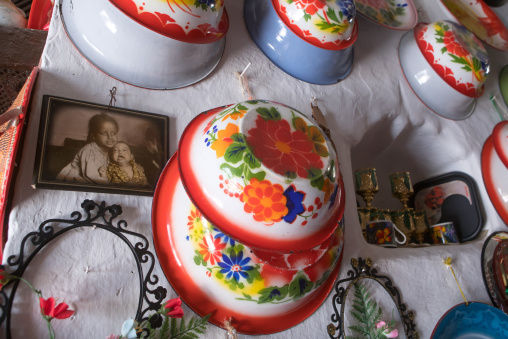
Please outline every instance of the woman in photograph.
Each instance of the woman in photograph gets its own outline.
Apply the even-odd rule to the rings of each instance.
[[[56,180],[70,182],[77,182],[95,184],[108,184],[109,182],[106,172],[109,162],[109,152],[117,142],[118,129],[118,124],[114,118],[104,113],[101,113],[94,116],[89,120],[88,127],[88,131],[87,144],[77,153],[72,162],[62,169],[60,173],[57,175]]]

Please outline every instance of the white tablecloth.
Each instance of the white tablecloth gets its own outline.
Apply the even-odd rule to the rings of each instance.
[[[225,53],[219,65],[212,74],[197,84],[182,89],[162,91],[142,89],[119,82],[96,69],[78,53],[66,35],[58,13],[54,12],[46,46],[43,54],[17,180],[4,259],[18,252],[22,237],[48,218],[68,218],[86,198],[121,205],[130,229],[151,238],[151,197],[36,189],[31,186],[43,94],[103,104],[109,104],[109,89],[117,87],[116,106],[170,116],[170,153],[174,152],[183,129],[192,118],[204,110],[244,100],[236,74],[252,62],[246,74],[254,97],[282,102],[310,115],[310,98],[315,97],[328,122],[339,151],[340,165],[346,188],[346,228],[345,249],[340,278],[345,278],[352,257],[371,257],[378,269],[392,278],[408,308],[415,311],[417,328],[422,338],[428,338],[440,317],[451,307],[463,301],[452,274],[441,263],[448,255],[453,258],[455,271],[468,300],[491,303],[482,279],[480,261],[481,249],[486,235],[506,228],[490,201],[483,184],[480,163],[482,145],[499,118],[488,98],[490,93],[499,94],[498,75],[502,66],[508,63],[508,53],[487,47],[491,62],[491,77],[487,80],[485,94],[479,99],[474,114],[464,121],[453,121],[442,118],[430,111],[413,93],[400,70],[397,49],[403,33],[382,27],[358,15],[359,35],[355,47],[355,62],[353,72],[342,83],[326,86],[312,85],[295,79],[274,66],[252,42],[243,21],[243,1],[225,0],[231,23]],[[462,245],[388,249],[367,244],[363,239],[356,213],[353,170],[361,167],[377,167],[381,190],[374,200],[376,207],[398,209],[401,205],[390,193],[388,174],[400,171],[410,171],[413,183],[451,171],[462,171],[472,176],[478,184],[486,220],[482,236]],[[78,311],[70,320],[52,322],[59,338],[103,337],[119,331],[124,320],[135,315],[139,290],[136,270],[128,248],[107,232],[88,229],[72,232],[43,250],[29,267],[25,277],[42,290],[45,297],[54,296]],[[13,311],[13,337],[34,337],[47,331],[38,314],[38,301],[24,286],[18,292]],[[263,337],[270,338],[306,338],[327,337],[326,328],[333,310],[330,295],[322,306],[304,322],[286,331]],[[421,16],[433,21],[439,19],[431,9],[437,0],[415,0]],[[221,329],[209,324],[205,338],[222,338],[226,333]],[[156,271],[171,297],[175,295],[157,264]],[[508,4],[497,11],[508,19]],[[385,308],[385,319],[391,319],[391,308]],[[373,291],[376,298],[383,299],[379,289]],[[193,314],[185,305],[186,317]]]

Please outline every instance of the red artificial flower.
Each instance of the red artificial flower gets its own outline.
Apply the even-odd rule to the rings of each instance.
[[[182,302],[180,298],[178,297],[168,301],[164,307],[167,309],[170,309],[167,315],[172,318],[182,318],[184,314],[183,310],[181,307]]]
[[[46,300],[40,297],[40,306],[43,316],[49,317],[49,321],[54,318],[60,319],[64,319],[68,318],[74,314],[75,310],[68,310],[68,305],[65,303],[61,303],[55,307],[55,301],[53,297],[51,297]]]
[[[297,130],[292,132],[289,123],[285,120],[265,120],[259,115],[256,121],[256,127],[249,130],[248,133],[247,142],[251,148],[256,158],[260,159],[265,166],[272,169],[277,173],[289,177],[294,177],[297,175],[303,178],[308,178],[308,170],[313,169],[323,169],[323,163],[320,156],[313,151],[314,144],[303,131]]]
[[[468,56],[470,54],[456,41],[455,36],[452,31],[446,31],[445,33],[444,31],[444,36],[443,41],[448,52],[460,58]]]

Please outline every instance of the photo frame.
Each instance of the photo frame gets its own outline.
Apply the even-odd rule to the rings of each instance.
[[[91,192],[153,196],[156,184],[160,174],[169,157],[169,117],[162,115],[103,105],[54,96],[44,95],[43,100],[33,180],[33,187],[37,188]]]

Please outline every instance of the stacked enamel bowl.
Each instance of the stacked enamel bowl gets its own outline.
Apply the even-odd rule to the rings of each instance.
[[[433,111],[443,117],[455,120],[465,119],[475,110],[476,99],[484,93],[484,83],[490,71],[489,58],[483,45],[473,34],[461,25],[447,21],[438,21],[431,24],[419,23],[412,32],[408,32],[402,37],[399,47],[399,59],[404,74],[408,82],[418,97]]]
[[[254,0],[244,2],[244,16],[247,28],[252,39],[266,56],[278,67],[295,78],[311,83],[323,85],[336,83],[346,77],[351,71],[353,64],[353,46],[358,34],[358,26],[356,20],[356,10],[353,0],[319,1]]]
[[[493,130],[492,135],[487,138],[482,150],[481,160],[482,174],[485,186],[490,199],[499,215],[505,224],[508,225],[508,121],[502,121],[496,125]]]
[[[155,192],[152,219],[154,242],[161,266],[174,289],[195,312],[201,315],[212,314],[210,322],[225,328],[224,320],[231,320],[231,324],[239,333],[254,334],[266,334],[282,331],[299,323],[312,314],[326,298],[339,271],[343,244],[343,227],[341,223],[345,205],[344,188],[335,151],[322,131],[297,110],[275,102],[265,101],[248,101],[204,112],[191,121],[182,135],[178,150],[163,171]]]
[[[204,4],[196,1],[191,4],[173,0],[164,1],[154,0],[65,0],[60,8],[62,20],[67,34],[72,42],[82,55],[100,70],[121,81],[140,87],[155,89],[170,89],[182,87],[192,84],[204,78],[217,66],[223,53],[225,45],[225,35],[229,26],[228,16],[222,0],[208,1]]]

